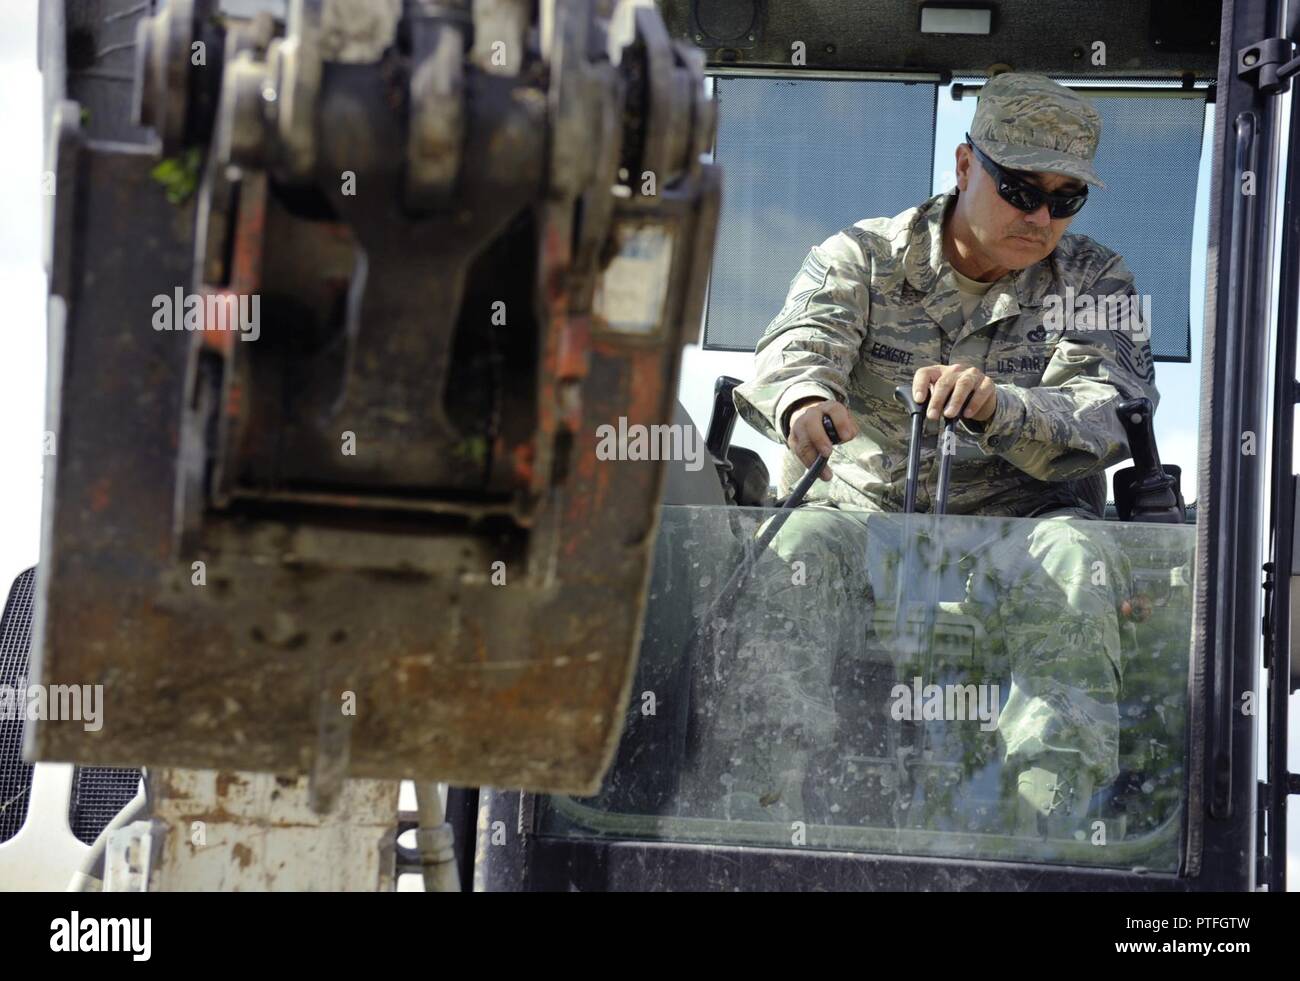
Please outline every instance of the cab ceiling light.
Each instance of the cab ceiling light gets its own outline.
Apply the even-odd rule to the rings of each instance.
[[[993,9],[988,7],[928,5],[921,8],[921,16],[920,29],[922,33],[942,34],[987,35],[991,33]]]

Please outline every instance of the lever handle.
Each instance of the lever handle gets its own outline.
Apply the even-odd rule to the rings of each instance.
[[[894,391],[894,395],[895,399],[904,405],[910,415],[915,416],[924,412],[928,401],[919,403],[913,398],[911,386],[906,385],[899,385]]]
[[[1141,475],[1163,472],[1156,445],[1153,424],[1154,409],[1150,400],[1145,398],[1138,398],[1123,402],[1117,408],[1118,415],[1126,434],[1134,463]]]
[[[838,445],[841,440],[829,414],[823,414],[822,419],[823,428],[833,444]]]
[[[788,510],[798,507],[814,482],[819,476],[829,457],[819,454],[794,487],[781,508]],[[822,423],[824,430],[833,443],[838,445],[841,441],[829,414],[823,414]],[[784,517],[773,521],[773,527],[778,528],[784,521]],[[771,537],[759,541],[765,546]]]
[[[910,432],[905,490],[904,513],[914,513],[918,485],[921,448],[920,444],[924,423],[925,403],[919,403],[913,398],[911,386],[901,385],[894,390],[894,396],[907,410],[910,416]]]

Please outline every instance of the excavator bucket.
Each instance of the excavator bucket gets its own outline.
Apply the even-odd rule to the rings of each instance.
[[[325,804],[348,778],[417,779],[592,794],[615,750],[635,663],[664,464],[599,452],[602,426],[625,432],[671,422],[682,345],[696,336],[715,233],[721,176],[703,157],[715,123],[698,53],[669,38],[652,4],[582,0],[530,2],[381,4],[294,0],[285,19],[217,17],[205,0],[171,0],[138,26],[135,117],[157,137],[144,144],[102,139],[74,99],[62,99],[48,141],[56,185],[50,265],[50,429],[57,443],[46,478],[34,678],[47,685],[102,686],[103,727],[42,720],[28,730],[28,754],[39,760],[307,774]]]

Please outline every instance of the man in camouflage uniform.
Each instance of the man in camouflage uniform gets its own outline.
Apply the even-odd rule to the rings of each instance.
[[[736,648],[716,704],[715,730],[731,738],[723,780],[728,817],[800,818],[810,757],[835,739],[830,676],[835,654],[861,646],[879,584],[871,583],[885,550],[866,512],[902,510],[910,420],[892,391],[909,384],[918,402],[930,400],[916,507],[929,511],[936,491],[938,419],[961,413],[952,463],[949,513],[1044,518],[1011,540],[990,525],[990,541],[964,549],[980,565],[971,588],[987,590],[1011,672],[997,724],[1018,832],[1063,834],[1079,825],[1093,790],[1113,781],[1118,771],[1118,695],[1123,669],[1115,588],[1128,573],[1099,521],[1105,502],[1105,469],[1130,455],[1115,406],[1129,397],[1157,398],[1146,323],[1113,316],[1130,308],[1112,302],[1136,296],[1134,280],[1121,257],[1085,236],[1064,234],[1089,184],[1104,187],[1093,169],[1101,118],[1084,99],[1041,75],[1003,74],[991,79],[982,91],[968,138],[956,151],[957,188],[893,217],[862,220],[811,249],[790,287],[787,300],[757,345],[755,377],[735,391],[737,409],[751,425],[789,447],[783,485],[822,452],[832,461],[759,565],[767,583],[783,581],[781,566],[802,562],[806,578],[782,589],[755,588],[763,603],[738,610]],[[785,640],[778,670],[761,648],[781,629]],[[843,442],[833,449],[820,423],[829,414]],[[762,726],[753,706],[766,705]]]

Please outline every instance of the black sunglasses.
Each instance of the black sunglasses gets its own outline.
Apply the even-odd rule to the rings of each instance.
[[[967,132],[966,139],[980,163],[995,181],[999,195],[1014,207],[1027,213],[1033,213],[1046,202],[1050,216],[1056,219],[1071,217],[1079,212],[1086,202],[1088,193],[1086,184],[1082,191],[1067,195],[1057,195],[1046,192],[1018,178],[992,160],[975,145]]]

